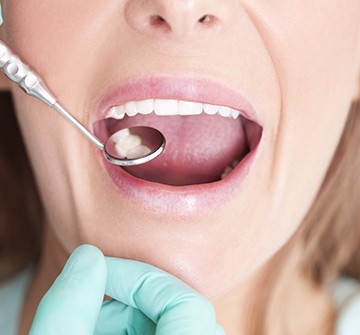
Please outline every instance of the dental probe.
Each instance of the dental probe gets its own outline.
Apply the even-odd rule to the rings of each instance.
[[[161,154],[165,147],[165,138],[161,132],[154,128],[142,126],[122,129],[112,135],[104,144],[95,136],[82,124],[58,103],[56,98],[45,85],[39,76],[20,60],[20,58],[13,53],[7,45],[0,41],[0,68],[9,79],[17,84],[25,93],[42,101],[53,108],[78,129],[81,133],[101,150],[108,161],[113,164],[123,166],[132,166],[146,163],[152,160]]]

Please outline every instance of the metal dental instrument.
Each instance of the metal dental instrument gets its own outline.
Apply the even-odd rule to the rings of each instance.
[[[46,87],[39,76],[26,65],[0,40],[0,68],[8,78],[17,84],[25,93],[42,101],[53,108],[78,129],[84,135],[101,150],[108,161],[113,164],[123,166],[132,166],[146,163],[152,160],[161,154],[165,147],[165,139],[162,133],[154,128],[142,126],[122,129],[114,134],[104,143],[103,143],[75,118],[70,114],[58,103],[56,98]]]

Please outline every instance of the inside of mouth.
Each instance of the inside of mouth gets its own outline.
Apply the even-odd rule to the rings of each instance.
[[[181,186],[210,183],[219,181],[231,174],[236,167],[257,145],[261,139],[262,129],[258,124],[241,116],[236,119],[223,117],[219,115],[208,115],[204,114],[187,116],[159,116],[154,114],[146,115],[139,114],[132,117],[125,116],[121,121],[111,118],[98,121],[94,124],[94,132],[97,137],[104,142],[113,134],[121,129],[139,126],[148,126],[157,129],[163,133],[166,139],[166,147],[163,153],[152,161],[142,165],[131,167],[120,167],[135,177],[152,182],[176,186]]]

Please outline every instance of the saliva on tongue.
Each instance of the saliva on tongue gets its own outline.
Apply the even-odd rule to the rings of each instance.
[[[137,166],[123,168],[130,174],[141,179],[153,182],[177,186],[210,183],[220,180],[221,176],[228,166],[231,166],[234,160],[240,161],[248,151],[247,141],[241,118],[235,119],[222,117],[218,115],[211,116],[204,114],[193,116],[169,116],[139,115],[130,118],[126,116],[116,128],[124,128],[142,125],[150,126],[159,130],[163,133],[166,139],[166,147],[164,152],[151,162]],[[117,130],[112,128],[111,133]]]

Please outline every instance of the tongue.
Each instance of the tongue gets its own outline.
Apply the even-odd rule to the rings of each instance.
[[[107,125],[110,134],[122,128],[137,126],[150,126],[159,130],[163,133],[166,139],[166,149],[159,157],[148,163],[139,166],[126,168],[127,171],[138,178],[169,185],[184,185],[208,183],[219,180],[226,167],[230,165],[236,159],[240,160],[247,152],[246,138],[241,119],[225,118],[217,115],[211,116],[204,114],[196,116],[169,116],[139,115],[130,118],[126,117],[120,121],[109,121]]]

